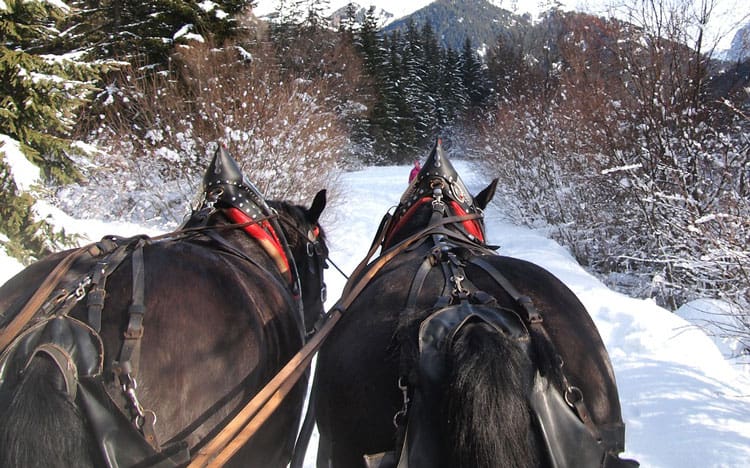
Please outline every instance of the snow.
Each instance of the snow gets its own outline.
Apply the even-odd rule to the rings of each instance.
[[[744,347],[726,331],[732,324],[724,303],[702,300],[686,305],[675,314],[660,307],[650,300],[634,299],[612,291],[578,265],[569,252],[539,231],[513,225],[506,221],[501,207],[492,206],[485,210],[488,242],[501,246],[500,253],[529,260],[543,266],[561,279],[575,292],[591,314],[607,347],[616,373],[626,431],[626,456],[638,459],[643,467],[746,467],[750,458],[750,374]],[[366,253],[382,216],[397,204],[405,188],[410,166],[372,167],[340,176],[340,199],[331,201],[321,221],[328,234],[332,260],[346,272],[351,272]],[[80,243],[96,240],[106,234],[130,235],[141,233],[156,235],[157,231],[126,223],[107,223],[90,219],[73,219],[48,204],[38,204],[35,209],[69,231],[87,236]],[[476,193],[487,184],[468,162],[453,161],[472,193]],[[346,280],[332,268],[326,272],[330,298],[327,307],[333,305]],[[2,255],[0,250],[0,283],[20,269],[19,263]],[[304,466],[314,468],[316,437],[315,433]],[[708,323],[718,316],[723,318],[716,327]]]
[[[8,165],[14,181],[18,189],[22,191],[28,191],[32,186],[40,181],[40,172],[39,168],[30,162],[22,152],[18,141],[6,135],[0,134],[0,159],[4,160]]]

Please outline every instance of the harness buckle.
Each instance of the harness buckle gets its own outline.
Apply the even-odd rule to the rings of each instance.
[[[466,278],[462,275],[460,274],[456,274],[450,277],[451,280],[454,284],[454,292],[456,295],[460,295],[462,293],[467,293],[468,291],[463,287],[462,282]]]

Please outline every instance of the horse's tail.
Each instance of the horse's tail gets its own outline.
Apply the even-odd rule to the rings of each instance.
[[[17,385],[7,391],[0,389],[0,454],[0,466],[9,467],[13,466],[24,467],[38,466],[53,467],[77,467],[96,466],[96,455],[92,451],[96,445],[91,442],[86,423],[67,390],[66,383],[56,364],[45,353],[38,353],[30,362],[19,378]]]
[[[468,323],[457,333],[447,357],[448,376],[444,398],[447,425],[444,429],[455,444],[449,452],[456,458],[447,466],[466,467],[537,467],[543,465],[543,447],[537,437],[527,399],[531,393],[535,369],[524,348],[516,341],[482,322]]]

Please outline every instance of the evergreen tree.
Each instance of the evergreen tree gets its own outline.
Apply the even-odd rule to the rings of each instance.
[[[269,31],[271,39],[276,49],[282,68],[291,75],[300,78],[310,79],[325,76],[328,69],[328,62],[335,58],[329,52],[335,49],[340,39],[329,27],[329,21],[324,15],[328,5],[328,0],[299,0],[290,3],[282,2],[278,6],[276,19],[272,23]]]
[[[74,54],[65,54],[61,47],[59,26],[70,11],[65,5],[39,1],[7,0],[0,7],[0,29],[2,40],[0,44],[0,135],[6,136],[0,151],[0,230],[10,239],[11,253],[24,258],[27,254],[40,255],[46,251],[52,230],[45,223],[34,220],[31,208],[34,201],[31,195],[20,190],[11,174],[5,154],[16,144],[25,157],[41,169],[46,178],[62,181],[71,180],[76,174],[75,166],[66,153],[69,148],[69,133],[75,121],[75,114],[94,88],[93,84],[98,75],[99,68],[87,63],[76,61]]]
[[[378,32],[379,28],[375,11],[375,7],[370,7],[365,15],[364,19],[358,33],[356,45],[362,54],[366,72],[373,77],[378,77],[382,72],[385,61],[385,53],[381,38]]]
[[[67,11],[49,2],[32,2],[20,0],[8,0],[0,13],[0,27],[3,39],[0,45],[0,132],[18,141],[27,158],[41,168],[46,176],[65,181],[75,174],[75,167],[65,154],[68,144],[67,136],[75,122],[75,113],[84,102],[88,94],[94,90],[94,82],[100,69],[90,64],[76,61],[71,54],[54,54],[50,53],[60,47],[58,27]]]
[[[385,160],[392,160],[397,151],[399,137],[398,128],[398,104],[400,97],[393,67],[400,67],[400,56],[395,48],[389,47],[390,41],[380,36],[378,23],[374,7],[370,7],[366,13],[364,19],[355,39],[355,44],[361,55],[365,73],[369,76],[372,83],[373,102],[369,115],[369,132],[373,141],[372,146],[374,154],[369,162],[381,162]]]
[[[418,31],[414,23],[409,20],[400,53],[402,58],[399,83],[403,98],[400,102],[399,123],[401,142],[401,151],[400,158],[410,158],[412,153],[419,145],[424,134],[430,126],[430,119],[432,115],[428,106],[426,97],[427,91],[424,79],[424,52]]]
[[[355,31],[358,27],[357,18],[357,7],[352,3],[348,3],[345,8],[345,12],[343,16],[340,21],[339,28],[339,32],[340,32],[346,35],[353,36]]]
[[[397,31],[384,41],[384,46],[388,54],[384,78],[381,84],[381,99],[374,109],[374,124],[379,131],[376,140],[383,149],[383,154],[389,161],[400,161],[407,145],[404,143],[402,119],[406,113],[402,69],[403,60],[401,38]]]
[[[466,37],[461,54],[462,68],[462,77],[463,85],[467,91],[470,105],[476,107],[485,104],[486,98],[490,95],[491,91],[486,74],[482,68],[482,64],[473,47],[470,38]]]
[[[443,62],[441,68],[441,82],[438,89],[440,90],[440,117],[439,126],[446,127],[455,123],[456,119],[465,112],[467,108],[468,98],[467,91],[464,85],[461,70],[461,59],[459,53],[450,47],[444,54]]]
[[[74,0],[70,3],[77,10],[66,26],[66,41],[86,48],[96,58],[115,58],[141,64],[165,64],[175,44],[184,43],[191,35],[210,36],[219,45],[226,39],[234,37],[241,29],[236,19],[237,15],[254,4],[253,0],[217,0],[210,2],[159,0]]]

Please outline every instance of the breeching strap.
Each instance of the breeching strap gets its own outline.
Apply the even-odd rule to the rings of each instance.
[[[543,324],[543,320],[542,316],[533,304],[532,300],[518,291],[505,276],[490,263],[475,256],[469,261],[485,271],[512,297],[514,301],[522,307],[525,313],[524,319],[529,325],[535,331],[554,347],[553,343]],[[597,439],[602,438],[599,430],[592,420],[590,412],[587,407],[581,394],[580,397],[572,399],[569,402],[566,396],[566,400],[570,406],[574,408],[582,422]],[[564,373],[560,373],[566,393],[572,388]]]

